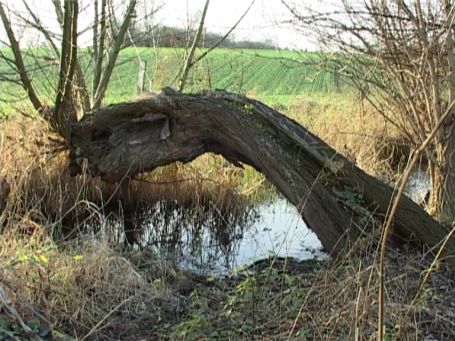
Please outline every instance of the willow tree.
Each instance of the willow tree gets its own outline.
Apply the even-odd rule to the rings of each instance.
[[[398,129],[414,149],[418,148],[446,111],[452,111],[425,150],[431,182],[431,193],[428,208],[442,223],[452,224],[455,220],[455,180],[454,171],[455,159],[454,108],[452,104],[455,100],[455,25],[455,6],[453,0],[432,0],[426,1],[390,0],[378,1],[374,0],[356,1],[346,0],[332,1],[325,6],[319,6],[324,10],[303,7],[300,3],[281,0],[293,16],[297,27],[306,33],[315,35],[323,47],[337,52],[330,68],[336,63],[343,76],[351,80],[353,85],[361,92],[362,97],[368,100],[377,112]]]
[[[11,70],[8,77],[2,80],[21,85],[24,90],[34,109],[50,120],[61,134],[68,142],[69,138],[68,127],[77,120],[77,112],[81,110],[85,112],[100,107],[104,98],[120,51],[124,44],[125,37],[136,7],[137,0],[129,0],[126,5],[124,15],[118,24],[113,9],[108,9],[108,1],[95,2],[89,6],[80,6],[81,0],[58,0],[49,0],[49,7],[55,10],[57,33],[50,23],[43,23],[31,5],[27,0],[23,0],[26,15],[6,3],[0,1],[0,15],[8,40],[8,44],[12,54],[12,58],[4,53],[0,53],[0,58]],[[93,46],[89,49],[94,67],[83,70],[78,55],[78,19],[82,12],[92,10],[94,14],[94,21],[88,28],[84,28],[82,32],[91,30],[93,34]],[[24,36],[18,32],[22,28],[26,28],[30,32],[39,32],[42,41],[49,49],[27,49],[27,56],[19,38]],[[48,75],[54,64],[59,64],[57,81]],[[33,80],[31,74],[38,69],[42,72],[42,77]],[[115,21],[115,28],[110,28],[115,34],[107,34],[108,25],[113,26]],[[88,78],[92,83],[92,89],[88,89]],[[94,77],[87,77],[87,74],[94,74]]]

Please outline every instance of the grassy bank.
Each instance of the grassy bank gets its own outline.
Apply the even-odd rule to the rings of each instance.
[[[368,340],[375,338],[378,281],[376,255],[378,235],[359,240],[341,259],[321,262],[299,263],[290,260],[272,259],[229,277],[203,277],[180,270],[173,262],[155,253],[141,249],[132,250],[94,226],[105,226],[105,231],[115,225],[106,225],[106,213],[114,214],[121,218],[130,203],[117,186],[110,186],[85,176],[73,178],[67,174],[65,152],[58,152],[59,142],[42,120],[15,117],[1,123],[1,175],[8,179],[11,189],[6,209],[2,214],[0,285],[2,290],[0,314],[0,337],[28,339],[33,335],[46,339],[52,334],[56,340],[95,339],[246,340],[254,339],[277,340],[351,339]],[[454,308],[451,304],[454,291],[454,274],[440,264],[432,264],[432,258],[416,251],[398,251],[391,249],[387,257],[387,282],[385,335],[391,340],[439,339],[448,340],[454,337]],[[243,170],[235,169],[219,158],[206,156],[185,167],[173,165],[133,181],[130,188],[135,206],[163,198],[183,203],[209,202],[213,210],[240,211],[245,200],[264,186],[263,178],[251,169]],[[353,120],[357,112],[356,105],[341,101],[324,103],[322,99],[318,101],[306,100],[287,108],[289,115],[311,127],[355,160],[367,149],[363,144],[370,143],[374,132],[381,124],[365,111],[363,120]],[[365,139],[355,143],[347,137],[355,132],[365,134]],[[374,224],[371,217],[365,215],[364,223]],[[24,324],[32,330],[27,335]]]
[[[332,262],[306,264],[272,260],[237,276],[226,278],[207,278],[180,271],[170,263],[147,252],[126,251],[90,235],[81,235],[76,241],[57,243],[46,235],[49,228],[25,219],[15,226],[28,228],[28,234],[13,231],[1,234],[2,249],[0,253],[3,263],[0,283],[9,301],[2,300],[0,315],[0,336],[26,340],[37,334],[47,340],[52,333],[55,340],[108,340],[112,339],[185,340],[370,340],[375,338],[377,311],[377,272],[374,254],[374,243],[365,241],[353,247],[346,257]],[[453,276],[442,267],[435,268],[421,254],[393,252],[387,256],[387,282],[385,340],[451,340],[455,336],[453,319],[455,312],[452,303],[454,289]],[[19,323],[20,319],[33,330],[28,336]],[[423,275],[428,273],[429,277],[423,282]],[[16,314],[11,313],[12,306],[17,310]]]

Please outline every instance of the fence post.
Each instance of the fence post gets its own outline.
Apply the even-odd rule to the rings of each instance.
[[[137,80],[136,90],[136,94],[140,94],[144,92],[145,75],[146,71],[147,63],[146,61],[141,61],[140,63]]]
[[[340,78],[338,66],[339,65],[335,64],[333,70],[333,75],[335,90],[338,93],[342,92],[341,91]]]

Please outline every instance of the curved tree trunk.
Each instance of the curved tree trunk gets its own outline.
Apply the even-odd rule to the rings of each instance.
[[[182,94],[166,87],[162,93],[134,102],[115,105],[98,110],[85,117],[73,126],[71,139],[73,160],[79,166],[86,158],[91,174],[112,182],[176,161],[187,162],[206,152],[213,152],[222,155],[235,165],[248,164],[264,174],[300,211],[307,225],[315,231],[325,248],[335,255],[359,234],[352,221],[350,212],[345,209],[337,193],[349,191],[358,193],[362,206],[380,215],[386,215],[393,189],[365,173],[299,124],[260,102],[238,95],[221,91],[198,94]],[[448,232],[416,204],[403,196],[395,221],[395,235],[408,239],[414,239],[431,246],[439,245]],[[452,239],[448,244],[449,253],[455,252],[455,243]]]

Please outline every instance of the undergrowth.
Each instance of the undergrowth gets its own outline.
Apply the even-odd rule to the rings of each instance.
[[[297,262],[272,259],[260,268],[251,268],[227,278],[203,278],[179,271],[171,264],[149,253],[122,250],[97,239],[81,236],[75,241],[57,244],[39,228],[31,235],[20,235],[16,232],[5,233],[1,236],[2,250],[0,254],[2,258],[1,284],[22,319],[45,339],[51,329],[55,339],[138,339],[213,340],[217,339],[316,340],[372,340],[375,336],[377,304],[377,270],[374,255],[375,243],[365,240],[354,246],[346,256],[334,261],[317,262],[309,266]],[[453,275],[442,266],[434,270],[426,283],[422,283],[423,276],[429,268],[431,260],[417,253],[390,250],[387,258],[386,335],[388,340],[451,340],[455,337],[453,297],[455,286]],[[19,338],[25,334],[17,325],[17,320],[3,306],[1,315],[3,337],[9,334]]]
[[[336,260],[300,262],[275,258],[225,277],[200,276],[179,270],[172,262],[148,250],[126,247],[89,228],[93,223],[106,224],[105,214],[114,213],[121,222],[127,211],[144,204],[163,199],[201,204],[208,201],[218,210],[240,210],[254,195],[258,201],[272,194],[262,176],[250,169],[242,170],[234,168],[218,157],[209,154],[189,165],[172,165],[132,180],[125,190],[116,185],[105,184],[87,175],[71,177],[66,169],[66,155],[61,143],[40,119],[14,118],[2,123],[0,134],[0,177],[6,178],[12,189],[0,218],[0,339],[99,339],[252,340],[371,340],[375,338],[378,280],[376,256],[378,236],[373,233],[361,239]],[[386,269],[385,334],[388,340],[455,340],[454,274],[443,263],[431,268],[432,257],[410,248],[406,250],[388,249]],[[390,135],[386,126],[368,116],[358,125],[347,115],[337,116],[341,109],[330,104],[323,108],[311,102],[291,108],[291,115],[370,171],[386,176],[391,170],[387,163],[373,168],[379,155],[371,145]],[[364,137],[355,143],[350,133]],[[309,116],[300,115],[302,111],[309,112]]]
[[[182,307],[181,298],[168,287],[177,284],[181,276],[174,266],[144,250],[135,252],[94,227],[113,223],[122,227],[126,221],[153,202],[165,200],[181,205],[191,204],[195,206],[209,204],[220,212],[242,212],[250,198],[261,200],[273,194],[271,188],[263,185],[264,177],[251,169],[239,170],[214,155],[207,155],[188,165],[176,164],[160,168],[152,174],[144,174],[128,182],[126,186],[104,183],[85,174],[72,177],[67,168],[67,153],[62,141],[52,133],[46,123],[40,119],[15,116],[1,123],[1,148],[0,179],[8,182],[10,190],[5,209],[0,216],[1,270],[1,287],[5,292],[5,308],[12,299],[22,317],[33,324],[36,330],[49,332],[51,326],[55,333],[78,338],[122,334],[123,329],[129,330],[143,323],[149,326],[174,318]],[[2,314],[0,320],[0,338],[21,336],[23,331],[11,321],[17,321],[16,316]],[[105,335],[103,330],[112,324],[119,325]],[[131,324],[120,324],[126,317],[131,320]],[[137,269],[145,266],[145,272]]]

